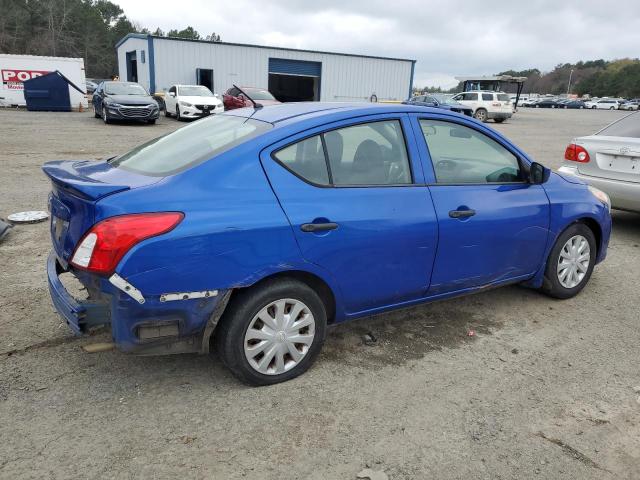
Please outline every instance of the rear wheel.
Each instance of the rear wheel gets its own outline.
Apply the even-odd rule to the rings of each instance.
[[[325,338],[327,317],[324,304],[316,292],[304,283],[288,279],[281,279],[268,282],[237,294],[228,307],[215,333],[214,341],[216,350],[222,361],[238,379],[248,384],[258,386],[273,384],[289,380],[303,373],[311,366],[321,349]]]
[[[486,122],[488,118],[487,111],[486,109],[480,108],[475,112],[474,116],[476,119],[482,122]]]
[[[557,239],[547,261],[542,291],[550,296],[561,299],[566,299],[575,296],[582,290],[589,280],[595,264],[597,246],[594,234],[589,227],[581,223],[576,223],[567,228]]]

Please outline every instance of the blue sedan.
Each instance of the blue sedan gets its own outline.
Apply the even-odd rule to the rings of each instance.
[[[110,325],[114,343],[121,351],[144,354],[208,352],[211,344],[226,365],[239,379],[256,386],[289,380],[308,369],[322,348],[328,325],[391,310],[518,282],[562,300],[578,294],[588,282],[595,265],[605,258],[611,229],[610,204],[607,195],[571,176],[557,174],[535,162],[503,136],[474,119],[441,109],[403,105],[300,103],[237,110],[203,119],[106,161],[51,161],[42,168],[53,184],[49,199],[53,248],[48,260],[48,281],[54,305],[74,333],[82,334],[99,325]],[[58,276],[69,271],[87,288],[87,299],[78,300],[67,292]]]

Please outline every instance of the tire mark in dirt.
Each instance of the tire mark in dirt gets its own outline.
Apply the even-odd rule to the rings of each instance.
[[[585,455],[579,451],[559,439],[549,437],[542,432],[537,432],[535,435],[555,445],[559,446],[566,455],[579,461],[585,465],[589,467],[597,469],[608,473],[613,474],[611,471],[601,466],[590,458]]]

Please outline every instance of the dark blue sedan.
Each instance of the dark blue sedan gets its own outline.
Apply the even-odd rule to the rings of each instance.
[[[473,109],[443,94],[427,94],[423,95],[415,96],[403,102],[403,104],[439,108],[463,114],[468,116],[473,117]]]
[[[393,309],[485,290],[489,287],[520,283],[557,298],[571,298],[586,286],[595,265],[605,259],[611,228],[608,196],[574,178],[553,173],[531,159],[503,136],[474,119],[439,109],[399,105],[303,103],[237,110],[198,121],[107,161],[60,161],[47,163],[43,168],[53,184],[49,198],[53,250],[48,261],[48,281],[54,305],[73,331],[82,334],[99,325],[110,324],[114,344],[122,351],[149,354],[208,352],[211,344],[234,375],[251,385],[263,385],[288,380],[306,371],[320,352],[329,325]],[[69,295],[58,277],[69,271],[85,286],[89,296],[81,301]]]

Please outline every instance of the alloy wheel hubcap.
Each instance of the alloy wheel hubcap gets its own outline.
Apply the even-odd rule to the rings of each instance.
[[[586,238],[581,235],[577,235],[570,238],[565,244],[561,250],[557,266],[557,273],[558,279],[563,287],[568,288],[573,288],[579,285],[582,281],[587,273],[590,262],[590,247]]]
[[[247,360],[253,369],[262,374],[269,375],[278,375],[290,370],[299,364],[307,354],[314,340],[315,332],[315,322],[314,317],[309,308],[302,302],[298,300],[288,298],[274,301],[263,308],[254,316],[247,330],[244,340],[244,352]]]

